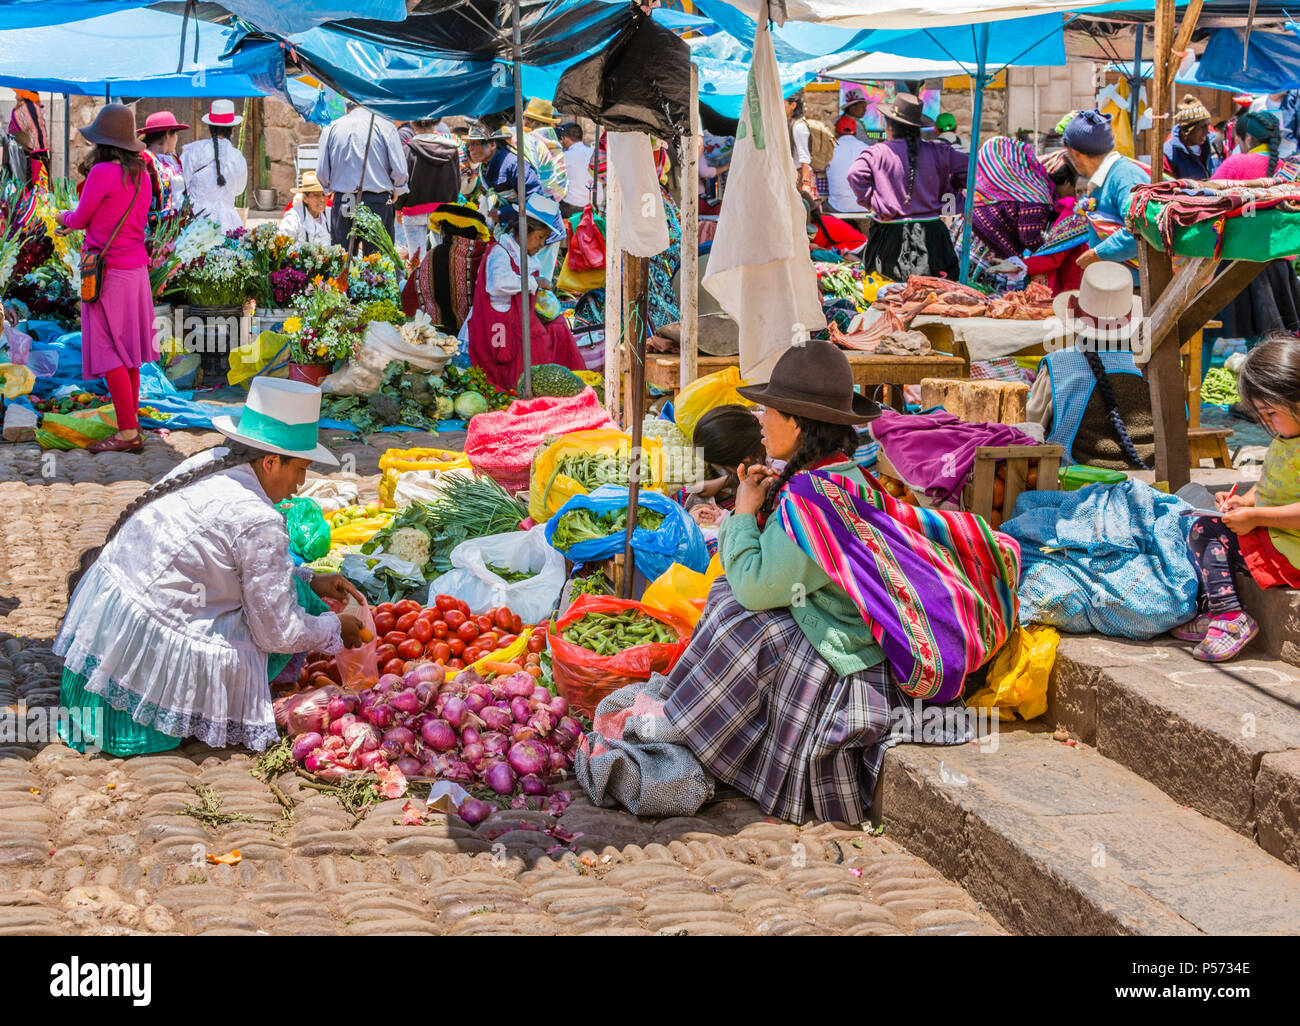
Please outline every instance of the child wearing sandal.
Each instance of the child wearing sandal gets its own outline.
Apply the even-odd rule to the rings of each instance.
[[[1238,387],[1243,405],[1257,414],[1259,421],[1274,437],[1266,453],[1260,482],[1242,496],[1224,492],[1215,495],[1222,516],[1198,518],[1189,535],[1189,549],[1201,575],[1204,613],[1171,633],[1181,640],[1197,642],[1192,655],[1201,660],[1219,662],[1234,658],[1258,634],[1259,626],[1241,607],[1233,571],[1247,571],[1258,586],[1300,588],[1300,338],[1286,335],[1267,338],[1250,351],[1240,371]]]

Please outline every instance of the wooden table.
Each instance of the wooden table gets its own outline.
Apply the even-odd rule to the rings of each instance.
[[[854,383],[869,398],[877,385],[895,386],[916,385],[926,378],[962,378],[968,375],[969,365],[961,356],[939,353],[927,356],[899,356],[846,352],[854,377]],[[680,384],[680,355],[646,353],[646,383],[672,393],[675,399]],[[702,377],[730,367],[739,367],[739,357],[716,357],[700,355],[698,359],[698,373]],[[902,388],[890,387],[891,401],[895,407],[902,408]],[[624,374],[625,390],[629,387]]]

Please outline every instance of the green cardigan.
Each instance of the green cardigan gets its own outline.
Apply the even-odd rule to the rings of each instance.
[[[862,615],[848,594],[799,548],[781,526],[777,517],[772,517],[761,532],[755,515],[733,514],[725,520],[719,532],[718,549],[725,576],[739,604],[751,610],[788,608],[806,637],[839,676],[844,677],[876,665],[885,659]],[[825,467],[864,485],[866,481],[855,465],[849,463]]]

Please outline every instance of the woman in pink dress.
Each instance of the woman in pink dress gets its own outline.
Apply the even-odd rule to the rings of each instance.
[[[114,435],[88,445],[91,452],[139,452],[144,449],[138,421],[140,365],[158,358],[145,236],[148,214],[153,197],[151,181],[139,152],[145,147],[137,138],[133,111],[123,104],[109,104],[101,108],[92,124],[78,131],[95,146],[92,165],[75,210],[59,212],[58,219],[64,230],[85,230],[84,251],[100,251],[105,267],[99,300],[81,305],[82,329],[82,372],[85,379],[104,377],[115,410],[119,431]]]

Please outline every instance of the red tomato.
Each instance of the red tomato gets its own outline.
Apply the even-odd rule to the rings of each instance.
[[[394,658],[381,667],[382,673],[387,674],[394,674],[401,675],[405,673],[405,662],[400,658]]]
[[[447,642],[451,653],[455,657],[460,657],[465,650],[466,644],[463,640],[456,638]]]
[[[411,633],[411,637],[423,644],[427,644],[433,636],[433,631],[432,624],[426,620],[417,620],[412,627]]]
[[[496,643],[496,647],[500,649],[504,649],[508,648],[517,641],[517,635],[508,633],[500,636]]]
[[[494,631],[488,631],[479,635],[477,642],[478,645],[485,653],[494,651],[505,646],[498,643],[498,634]]]
[[[396,646],[387,644],[383,644],[378,647],[376,654],[380,667],[397,656]]]
[[[435,643],[431,648],[432,656],[435,662],[446,663],[451,657],[451,653],[450,646],[444,642]]]
[[[423,646],[418,640],[411,638],[401,643],[398,647],[398,655],[404,659],[409,660],[418,659],[423,653]]]
[[[466,622],[468,616],[457,609],[453,609],[448,611],[445,616],[445,621],[448,627],[453,631],[457,629]]]
[[[463,655],[464,662],[468,665],[472,664],[478,660],[483,654],[478,647],[471,646],[466,648]]]
[[[499,627],[504,631],[510,631],[513,616],[508,608],[503,607],[494,611],[492,618],[495,626]]]
[[[457,601],[454,597],[444,594],[440,594],[435,597],[436,608],[443,613],[457,608]]]
[[[449,632],[449,628],[445,621],[439,620],[435,620],[431,626],[433,636],[440,639],[446,638]]]
[[[396,622],[396,629],[409,634],[418,617],[418,612],[407,612],[398,618]]]
[[[532,653],[539,653],[545,649],[546,645],[546,638],[544,633],[538,631],[529,636],[527,645],[528,651]]]
[[[399,645],[409,637],[406,633],[398,631],[392,631],[383,636],[383,643],[392,645],[395,647]]]
[[[418,613],[421,609],[419,603],[410,599],[406,599],[394,604],[394,611],[398,616],[411,612]]]
[[[518,614],[513,614],[512,616],[511,629],[514,634],[522,633],[523,625],[522,617]]]
[[[479,636],[480,630],[477,624],[471,621],[467,621],[458,627],[457,632],[458,638],[467,643],[474,641]]]
[[[396,618],[391,611],[385,611],[375,613],[374,620],[377,634],[381,636],[386,634],[396,629]]]
[[[465,664],[462,660],[453,658],[447,664],[447,668],[457,670],[464,669]]]
[[[456,600],[456,607],[464,616],[468,617],[471,615],[469,605],[463,600]]]
[[[492,617],[485,615],[480,615],[472,618],[478,626],[480,633],[488,631],[494,627]]]
[[[393,602],[384,602],[374,607],[373,611],[377,614],[382,613],[391,613],[393,610]]]

